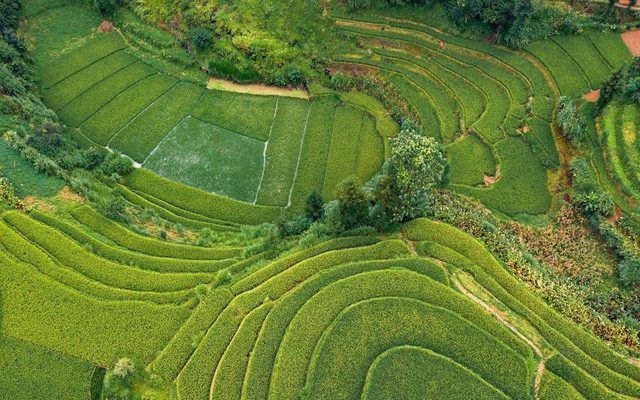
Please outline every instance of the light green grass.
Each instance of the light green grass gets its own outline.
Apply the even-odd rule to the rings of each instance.
[[[158,146],[145,162],[144,167],[175,181],[210,192],[249,202],[255,199],[261,175],[264,143],[194,118],[188,118],[180,122]]]
[[[468,369],[450,359],[428,349],[411,346],[399,346],[386,351],[379,356],[370,367],[364,388],[362,398],[366,400],[382,400],[400,398],[411,400],[420,400],[434,398],[461,399],[465,398],[482,399],[509,399],[505,395]]]
[[[459,184],[473,186],[484,184],[484,175],[494,176],[496,173],[496,163],[490,148],[475,136],[471,135],[458,141],[447,147],[445,151],[449,162],[451,164],[450,177],[450,181],[455,184]]]
[[[51,177],[37,171],[33,165],[22,157],[19,152],[10,148],[8,143],[0,138],[0,176],[6,177],[15,190],[17,196],[21,197],[33,195],[44,196],[52,196],[61,190],[64,186],[64,182],[56,178]]]

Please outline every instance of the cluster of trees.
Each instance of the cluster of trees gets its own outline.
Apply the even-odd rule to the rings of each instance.
[[[617,70],[612,72],[610,76],[602,82],[600,89],[600,94],[595,106],[600,111],[615,99],[640,103],[640,57],[635,57],[633,61],[627,65],[623,65]]]
[[[586,129],[584,117],[580,113],[576,104],[570,97],[563,96],[558,99],[556,123],[561,133],[571,141],[576,146],[586,139]]]
[[[222,0],[201,2],[164,0],[138,0],[131,3],[132,9],[145,20],[154,24],[160,22],[169,27],[184,43],[189,43],[205,61],[210,74],[243,82],[260,80],[277,85],[297,84],[306,78],[317,75],[331,49],[330,21],[323,17],[320,2],[313,0],[283,0],[279,1],[245,0],[240,1]]]
[[[102,397],[106,400],[130,400],[153,399],[173,400],[177,398],[175,386],[166,382],[160,377],[147,371],[139,360],[123,357],[115,364],[114,368],[107,372],[104,379]]]
[[[385,0],[390,5],[424,4],[429,5],[435,1],[439,1],[445,5],[450,19],[456,25],[467,28],[472,27],[481,32],[494,32],[497,42],[513,48],[520,48],[532,42],[557,33],[577,33],[581,28],[575,14],[553,7],[547,6],[543,0]],[[351,11],[371,5],[372,0],[346,0],[347,8]]]
[[[371,228],[382,231],[386,230],[398,224],[427,215],[433,188],[444,184],[447,176],[448,166],[440,145],[433,139],[425,135],[421,127],[407,120],[403,125],[398,137],[392,140],[392,155],[385,163],[381,171],[363,186],[355,177],[348,178],[338,186],[335,200],[326,203],[316,190],[307,198],[305,215],[296,217],[291,220],[284,220],[277,223],[280,236],[298,235],[310,229],[316,233],[338,234],[360,228]]]

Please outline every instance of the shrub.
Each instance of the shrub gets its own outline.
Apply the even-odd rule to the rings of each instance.
[[[118,193],[116,193],[104,204],[103,209],[104,213],[110,218],[117,221],[124,222],[131,222],[132,216],[128,213],[127,209],[126,202],[123,196]]]
[[[634,285],[640,281],[640,260],[631,258],[627,258],[621,262],[618,266],[618,271],[620,276],[620,280],[625,284],[630,285]]]
[[[318,190],[314,189],[311,193],[306,200],[305,214],[310,220],[315,222],[322,218],[323,212],[324,199]]]
[[[95,8],[99,13],[105,17],[112,17],[115,12],[118,6],[118,0],[94,0],[93,4]]]
[[[368,224],[369,206],[369,200],[367,195],[362,189],[356,177],[351,177],[346,179],[340,186],[337,193],[338,207],[340,221],[339,225],[345,230],[350,230]]]
[[[104,173],[109,176],[116,175],[121,176],[125,176],[133,171],[133,166],[131,160],[127,157],[118,152],[111,152],[105,157],[103,162],[101,168]]]
[[[561,96],[558,101],[557,124],[563,134],[575,145],[577,145],[585,140],[587,136],[586,133],[585,120],[579,112],[575,103],[569,98],[565,96]]]

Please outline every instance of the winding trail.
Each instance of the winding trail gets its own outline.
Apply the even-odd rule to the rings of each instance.
[[[496,318],[500,322],[504,325],[521,339],[527,343],[534,351],[540,359],[537,370],[537,374],[535,380],[534,389],[535,399],[540,400],[539,392],[542,376],[545,370],[545,359],[542,352],[538,346],[521,332],[488,304],[483,301],[467,290],[460,282],[455,275],[451,275],[451,280],[461,293],[482,307]]]

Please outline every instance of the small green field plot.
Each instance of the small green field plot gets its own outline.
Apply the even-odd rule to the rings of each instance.
[[[198,118],[229,130],[263,141],[267,141],[275,118],[277,98],[272,96],[257,96],[213,90],[207,91],[193,111],[193,115]]]
[[[398,346],[383,353],[375,360],[368,372],[362,398],[369,400],[380,400],[396,398],[402,398],[419,400],[430,398],[443,398],[460,399],[464,398],[485,399],[507,399],[508,397],[487,383],[473,372],[449,359],[427,349],[413,346]]]
[[[133,119],[111,139],[109,146],[123,152],[141,164],[163,138],[181,121],[188,115],[199,99],[204,89],[188,83],[181,82],[177,84],[150,105]]]
[[[85,134],[91,139],[104,146],[108,145],[110,140],[135,117],[142,112],[171,88],[177,81],[165,75],[160,74],[156,74],[139,81],[121,93],[99,110],[83,123],[80,127]]]
[[[106,78],[85,91],[62,108],[57,111],[58,115],[62,119],[69,125],[74,127],[78,127],[106,104],[122,92],[137,82],[149,76],[157,73],[154,69],[139,61]]]
[[[615,178],[621,187],[623,192],[637,200],[640,200],[640,140],[638,140],[638,128],[640,124],[640,112],[636,105],[610,104],[601,117],[601,124],[605,141],[607,160]]]
[[[0,176],[6,177],[16,191],[16,195],[20,197],[35,195],[44,196],[52,196],[61,190],[64,186],[64,182],[58,179],[39,172],[31,163],[23,158],[18,151],[11,149],[9,144],[0,138]]]
[[[267,145],[264,171],[257,200],[260,204],[286,206],[290,201],[290,194],[296,171],[299,167],[301,151],[306,132],[310,110],[310,103],[291,99],[277,99],[277,110]]]
[[[16,400],[27,400],[53,398],[63,400],[75,400],[88,397],[91,378],[94,369],[93,365],[86,361],[74,358],[33,345],[26,342],[8,337],[0,336],[0,368],[2,372],[0,376],[0,392],[2,398]]]
[[[208,191],[244,201],[252,202],[255,198],[262,172],[264,143],[188,116],[175,127],[146,160],[143,166],[161,175],[182,183]]]
[[[456,184],[450,185],[460,192],[477,198],[489,207],[509,216],[515,216],[521,213],[526,213],[532,215],[544,214],[549,208],[551,203],[551,196],[547,188],[547,177],[546,170],[532,152],[527,144],[516,138],[508,138],[497,144],[496,148],[499,154],[510,155],[501,159],[499,178],[496,183],[487,188],[473,188]]]
[[[612,69],[617,69],[625,62],[632,61],[633,57],[629,49],[619,35],[594,31],[589,31],[587,34],[589,39],[600,53],[605,59]]]
[[[477,137],[470,135],[446,147],[446,152],[448,159],[451,164],[450,179],[452,183],[473,186],[484,184],[484,179],[485,175],[492,176],[496,175],[496,163],[490,148]]]

